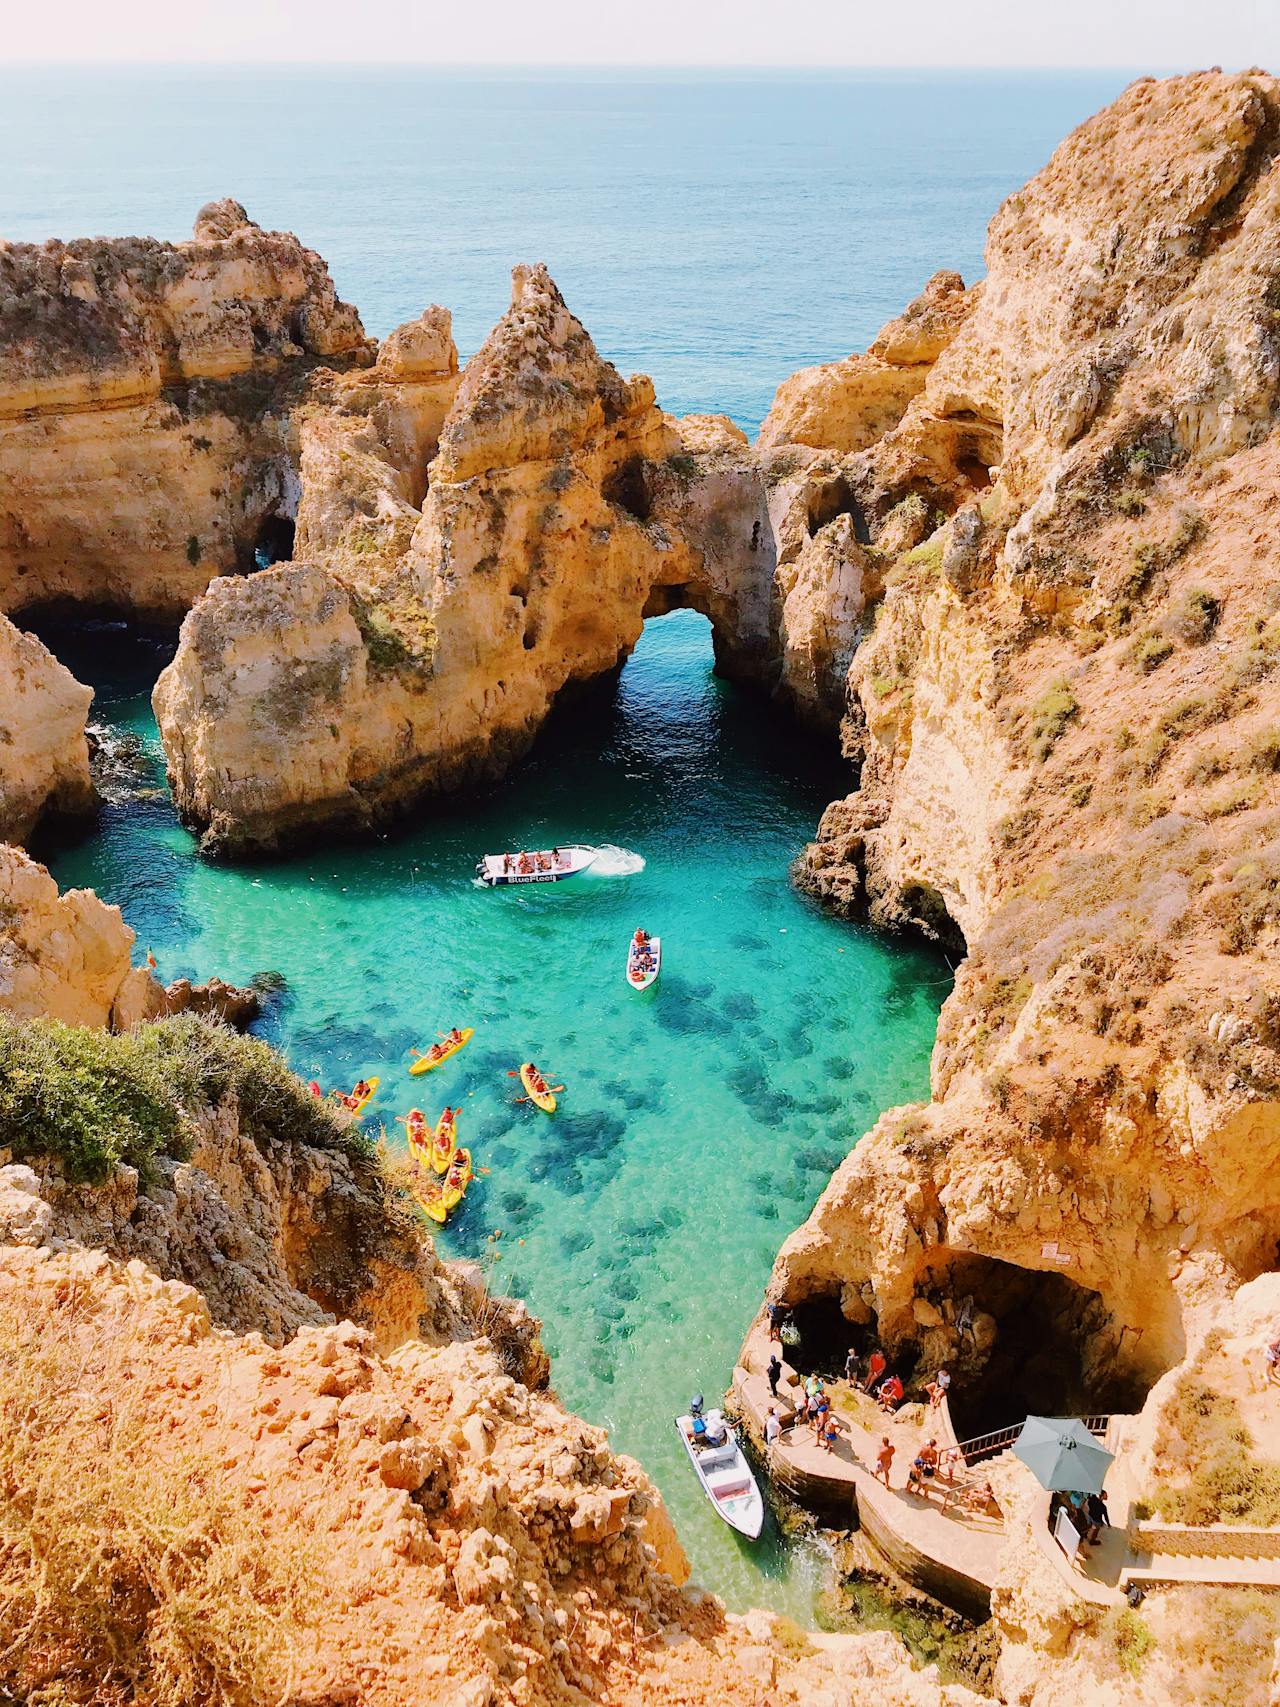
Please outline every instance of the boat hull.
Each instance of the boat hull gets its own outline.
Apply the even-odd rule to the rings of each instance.
[[[627,953],[626,974],[628,985],[636,991],[643,991],[652,987],[660,975],[662,953],[660,937],[652,937],[649,944],[652,954],[652,967],[644,972],[633,972],[633,960],[630,946]]]
[[[484,855],[477,867],[479,882],[491,887],[562,881],[587,869],[598,857],[594,849],[574,845],[562,848],[563,863],[550,869],[521,872],[514,870],[503,870],[501,855]],[[538,850],[549,857],[551,850]]]
[[[691,1416],[682,1416],[675,1419],[676,1427],[703,1491],[722,1521],[748,1539],[757,1540],[763,1526],[764,1504],[758,1485],[732,1429],[727,1429],[727,1441],[720,1447],[698,1449],[693,1444]]]

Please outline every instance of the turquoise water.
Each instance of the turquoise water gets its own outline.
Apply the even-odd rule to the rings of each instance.
[[[445,1101],[462,1103],[460,1136],[485,1168],[441,1239],[446,1251],[492,1261],[495,1286],[523,1297],[543,1320],[558,1393],[648,1467],[666,1495],[700,1579],[741,1607],[764,1599],[807,1614],[812,1562],[785,1556],[774,1534],[752,1550],[721,1526],[698,1494],[670,1421],[693,1389],[721,1392],[781,1239],[804,1217],[850,1144],[885,1105],[924,1093],[937,1011],[949,981],[945,963],[827,918],[788,886],[788,864],[847,775],[818,761],[759,702],[712,676],[709,625],[688,611],[652,622],[620,679],[560,714],[513,781],[396,836],[278,864],[234,869],[201,862],[164,796],[106,807],[98,834],[52,860],[56,877],[118,901],[165,977],[284,973],[288,995],[264,1026],[300,1073],[331,1086],[380,1073],[375,1126],[421,1103],[434,1118]],[[97,714],[145,738],[153,782],[162,765],[145,693],[163,654],[117,629],[48,636],[73,669],[100,686]],[[559,884],[488,891],[473,881],[480,852],[569,841],[605,847],[605,870]],[[641,996],[624,983],[625,942],[638,923],[664,939],[662,978]],[[531,1057],[568,1087],[554,1119],[518,1103],[509,1070]],[[430,1076],[408,1078],[409,1051],[455,1023],[477,1027],[470,1046]]]
[[[849,774],[814,761],[795,732],[711,674],[707,625],[688,613],[652,624],[619,682],[563,713],[506,787],[463,800],[395,838],[241,871],[202,864],[163,796],[108,806],[96,836],[53,860],[56,876],[119,901],[166,976],[283,972],[289,993],[266,1027],[301,1073],[332,1083],[381,1072],[380,1118],[461,1099],[463,1136],[486,1167],[443,1243],[482,1259],[546,1321],[558,1392],[655,1474],[700,1578],[737,1606],[765,1602],[808,1616],[816,1563],[770,1533],[750,1549],[718,1524],[695,1490],[670,1420],[694,1387],[721,1390],[779,1243],[804,1216],[847,1147],[885,1105],[921,1093],[946,966],[823,917],[788,888],[787,866]],[[544,258],[605,355],[652,375],[664,407],[724,411],[752,430],[791,371],[862,346],[942,265],[978,276],[986,223],[1001,199],[1041,166],[1064,133],[1119,92],[1124,74],[756,74],[161,69],[0,69],[0,237],[17,240],[96,233],[184,237],[201,202],[231,193],[264,225],[292,228],[329,259],[339,289],[378,336],[434,300],[452,307],[460,352],[471,352],[506,305],[512,263]],[[53,646],[100,694],[95,714],[144,737],[153,783],[162,777],[147,695],[164,653],[141,637],[87,628]],[[471,883],[479,852],[563,839],[612,847],[612,870],[553,887],[487,893]],[[530,1054],[569,1085],[555,1121],[514,1103],[508,1069]],[[639,998],[623,982],[624,944],[638,922],[663,935],[666,967],[656,991]],[[424,1081],[406,1077],[407,1051],[454,1022],[478,1027],[467,1051]]]

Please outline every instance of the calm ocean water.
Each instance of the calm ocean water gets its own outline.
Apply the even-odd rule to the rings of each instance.
[[[95,834],[53,861],[60,882],[91,884],[122,907],[167,976],[284,972],[289,993],[266,1027],[300,1072],[333,1084],[382,1075],[374,1122],[455,1101],[482,1174],[442,1239],[447,1251],[479,1257],[546,1321],[557,1391],[659,1480],[700,1579],[738,1607],[764,1602],[808,1616],[815,1558],[770,1531],[751,1549],[719,1525],[694,1486],[670,1420],[693,1388],[721,1391],[779,1243],[806,1214],[842,1156],[883,1107],[924,1094],[936,1013],[950,980],[942,961],[826,918],[788,888],[787,865],[849,776],[833,757],[810,754],[764,707],[713,677],[707,623],[683,612],[650,624],[621,681],[554,725],[508,785],[464,799],[376,843],[241,870],[201,863],[163,794],[107,807]],[[143,232],[180,238],[204,199],[234,193],[263,224],[293,228],[323,253],[371,331],[382,333],[432,299],[451,305],[464,355],[504,308],[511,262],[544,257],[602,349],[625,369],[648,370],[668,408],[725,410],[753,428],[788,372],[863,345],[939,265],[978,273],[984,225],[999,199],[1044,161],[1059,136],[1117,91],[1117,77],[597,76],[246,73],[224,76],[0,73],[0,236]],[[119,630],[84,629],[49,642],[99,694],[95,715],[142,737],[155,783],[163,771],[147,697],[165,648]],[[611,869],[555,888],[488,893],[471,882],[480,851],[574,840],[628,851]],[[516,1104],[508,1069],[532,1055],[570,1086],[555,1121]],[[623,982],[624,944],[638,922],[664,937],[665,971],[655,991],[638,998]],[[408,1050],[453,1023],[476,1025],[477,1038],[447,1069],[411,1081]]]
[[[434,300],[452,308],[460,352],[470,354],[506,305],[512,264],[543,259],[602,350],[625,371],[648,371],[666,408],[726,412],[754,431],[778,383],[797,367],[863,347],[939,266],[978,276],[986,224],[1001,199],[1040,167],[1065,133],[1116,94],[1128,78],[1112,73],[860,74],[543,73],[0,69],[0,239],[135,233],[182,239],[204,200],[233,194],[263,226],[292,229],[329,260],[339,289],[378,336]]]

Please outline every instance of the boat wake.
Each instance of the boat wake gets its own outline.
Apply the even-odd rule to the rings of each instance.
[[[605,844],[595,848],[596,857],[584,875],[612,877],[632,875],[645,869],[645,859],[637,853],[612,844]]]

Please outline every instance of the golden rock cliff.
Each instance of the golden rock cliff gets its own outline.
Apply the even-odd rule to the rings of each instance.
[[[96,796],[90,774],[85,722],[92,695],[34,636],[24,633],[0,614],[0,841],[23,842],[46,815],[78,816],[92,809]]]
[[[291,521],[296,504],[294,411],[315,369],[366,364],[370,353],[356,312],[338,300],[324,263],[290,234],[264,232],[232,201],[202,209],[192,242],[175,246],[146,239],[92,239],[36,245],[0,244],[0,608],[10,612],[52,603],[99,603],[165,619],[180,617],[213,576],[250,566],[265,524]]]
[[[1002,1372],[1052,1407],[1124,1407],[1179,1358],[1197,1314],[1273,1264],[1280,1223],[1280,1032],[1276,1027],[1275,725],[1277,642],[1268,539],[1278,500],[1273,425],[1280,387],[1274,296],[1280,88],[1267,76],[1209,74],[1137,85],[1063,143],[1043,172],[1003,206],[990,228],[988,279],[896,426],[842,464],[885,586],[851,664],[843,742],[861,771],[858,791],[829,809],[800,877],[817,895],[891,925],[915,924],[967,955],[941,1019],[928,1106],[890,1111],[850,1155],[779,1259],[773,1288],[792,1302],[834,1302],[848,1320],[997,1387]]]
[[[687,442],[657,408],[648,379],[624,380],[598,353],[542,268],[516,270],[511,308],[466,369],[440,433],[436,459],[415,488],[397,466],[385,420],[370,418],[351,457],[328,448],[343,423],[310,423],[304,445],[298,543],[316,556],[241,581],[216,583],[186,618],[177,656],[156,687],[155,700],[178,809],[212,849],[274,848],[311,825],[368,827],[425,795],[501,772],[528,748],[558,692],[617,668],[639,636],[645,612],[693,602],[719,624],[725,667],[749,674],[765,656],[773,556],[761,490],[742,437],[725,424],[692,421]]]

